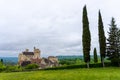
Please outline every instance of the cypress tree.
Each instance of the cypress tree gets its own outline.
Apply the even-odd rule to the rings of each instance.
[[[102,20],[102,17],[100,12],[99,10],[99,14],[98,25],[98,30],[99,40],[99,44],[100,52],[101,62],[104,68],[105,65],[104,64],[104,59],[106,55],[106,38],[104,32],[104,28]]]
[[[95,47],[94,49],[94,63],[97,63],[98,61],[97,51]]]
[[[89,23],[87,15],[87,13],[86,4],[83,8],[83,15],[82,19],[83,25],[83,31],[82,38],[83,50],[84,60],[86,63],[88,68],[89,68],[90,56],[91,40],[91,36],[89,28]]]

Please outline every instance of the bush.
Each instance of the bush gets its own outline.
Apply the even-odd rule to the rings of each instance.
[[[87,65],[85,64],[81,64],[83,65],[71,65],[61,66],[53,68],[47,68],[43,70],[59,70],[66,69],[70,69],[83,68],[87,68]],[[90,64],[90,68],[98,68],[103,67],[101,63],[98,63],[94,64]],[[105,67],[111,67],[111,63],[110,62],[106,62],[108,63],[105,63]]]
[[[2,65],[4,66],[0,66],[0,72],[5,70],[6,68],[6,66]]]
[[[1,61],[0,63],[0,72],[5,70],[6,68],[6,67]]]
[[[80,64],[80,63],[82,60],[78,58],[74,58],[76,59],[63,59],[59,60],[59,64],[64,65],[71,65],[76,64]]]
[[[15,66],[7,66],[6,68],[6,72],[16,72],[23,71],[23,68],[17,65],[13,65]]]
[[[36,69],[40,67],[36,64],[28,64],[26,67],[25,65],[25,69]]]

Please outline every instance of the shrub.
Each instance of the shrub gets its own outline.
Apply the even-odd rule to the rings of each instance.
[[[37,69],[39,66],[36,64],[27,64],[29,65],[25,66],[25,69]]]
[[[63,59],[59,60],[59,64],[64,65],[71,65],[76,64],[80,64],[81,60],[78,58],[74,58],[76,59]]]
[[[0,63],[0,72],[5,70],[6,68],[6,67],[1,61]]]
[[[13,65],[15,66],[7,66],[6,68],[6,72],[15,72],[18,71],[16,72],[21,71],[23,70],[23,68],[17,65]]]

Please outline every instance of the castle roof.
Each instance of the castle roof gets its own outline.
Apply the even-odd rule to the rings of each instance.
[[[34,55],[34,52],[23,52],[23,55]]]

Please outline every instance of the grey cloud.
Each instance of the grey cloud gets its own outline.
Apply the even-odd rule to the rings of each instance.
[[[119,5],[119,1],[101,0],[91,0],[93,1],[85,0],[33,0],[1,0],[0,3],[0,56],[18,56],[18,53],[22,51],[26,48],[29,48],[32,52],[33,47],[35,46],[41,49],[42,53],[43,56],[54,55],[82,55],[82,9],[85,4],[87,5],[88,10],[88,14],[92,39],[91,47],[91,51],[92,53],[94,47],[97,47],[98,50],[98,34],[97,30],[98,20],[98,10],[101,9],[101,11],[103,18],[106,33],[108,29],[108,25],[112,16],[114,16],[118,19],[115,20],[119,20],[119,16],[120,12],[117,9]],[[110,6],[112,5],[118,5],[116,6]]]

